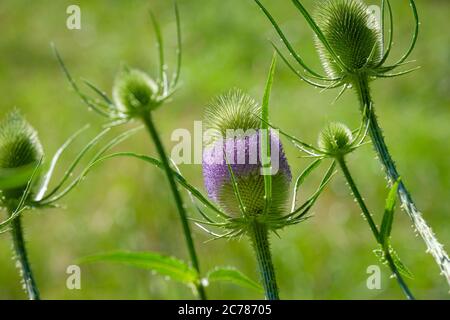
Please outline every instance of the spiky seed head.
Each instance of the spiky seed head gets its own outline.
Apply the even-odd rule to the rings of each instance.
[[[11,169],[36,164],[43,156],[43,149],[38,137],[36,130],[27,122],[17,110],[14,110],[6,116],[6,117],[0,124],[0,169]],[[4,197],[9,198],[16,198],[21,196],[26,184],[16,188],[12,190],[1,190]]]
[[[203,176],[208,195],[214,201],[227,213],[235,217],[240,216],[240,203],[234,192],[232,181],[227,162],[229,163],[234,174],[243,205],[247,214],[255,216],[263,213],[265,205],[265,197],[264,177],[261,172],[262,167],[260,141],[260,122],[256,116],[260,108],[252,98],[238,90],[234,90],[218,98],[215,104],[209,106],[206,111],[209,127],[217,129],[217,135],[215,141],[206,147],[203,154]],[[268,211],[269,214],[280,215],[285,212],[289,195],[289,187],[292,177],[289,165],[285,156],[281,142],[277,136],[271,133],[270,137],[272,166],[279,169],[272,177],[272,188],[273,192],[271,206]],[[234,136],[230,137],[228,130],[238,130]]]
[[[352,150],[352,146],[353,138],[352,131],[345,125],[341,123],[332,122],[327,125],[319,134],[318,143],[320,149],[330,155],[335,157],[344,155],[348,153]]]
[[[113,89],[113,96],[114,102],[117,107],[119,112],[127,114],[132,116],[140,113],[150,111],[157,107],[158,105],[156,98],[158,91],[158,86],[156,82],[144,72],[136,69],[130,69],[125,67],[117,74]]]
[[[257,115],[261,114],[261,108],[257,102],[250,96],[239,89],[233,89],[228,92],[217,97],[207,106],[205,113],[205,126],[208,131],[211,144],[212,143],[227,136],[227,130],[243,130],[244,132],[251,129],[255,130],[259,128],[260,122]]]
[[[349,71],[350,73],[357,72],[364,68],[369,70],[374,67],[382,60],[383,50],[381,31],[379,23],[375,17],[370,13],[366,4],[358,0],[322,0],[319,4],[316,11],[316,20],[319,26],[334,52]],[[325,46],[316,37],[316,45],[325,70],[329,76],[333,78],[347,76],[346,72],[342,70]]]

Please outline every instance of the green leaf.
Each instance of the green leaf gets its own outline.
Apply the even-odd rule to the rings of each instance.
[[[176,1],[174,1],[174,8],[176,20],[177,40],[177,63],[176,70],[173,76],[171,87],[174,88],[177,86],[179,79],[181,70],[182,58],[182,39],[181,30],[180,15],[178,5]]]
[[[156,37],[156,45],[158,50],[159,60],[159,78],[160,84],[164,84],[165,73],[165,69],[164,64],[165,66],[164,55],[164,45],[160,27],[158,22],[157,21],[153,12],[150,12],[150,16],[155,33]]]
[[[270,96],[276,67],[276,63],[277,57],[275,52],[272,59],[272,60],[264,94],[262,106],[261,121],[261,127],[262,131],[260,136],[261,142],[261,160],[263,168],[264,181],[265,191],[265,199],[264,214],[267,214],[267,212],[270,207],[272,199],[272,174],[271,151],[271,142],[269,126],[269,106]]]
[[[395,182],[390,191],[386,200],[385,209],[379,236],[381,245],[385,247],[388,245],[389,238],[391,233],[394,216],[396,200],[397,200],[397,192],[400,180],[400,179]]]
[[[209,283],[216,282],[226,282],[231,283],[238,286],[255,290],[259,292],[263,292],[261,285],[256,282],[252,280],[234,267],[216,267],[207,274],[206,278]]]
[[[168,277],[173,280],[186,284],[191,284],[197,282],[199,278],[197,272],[183,261],[175,258],[166,256],[152,252],[113,252],[109,253],[103,253],[85,257],[80,260],[81,263],[88,263],[105,262],[118,263],[143,269],[151,270],[163,276]]]
[[[399,272],[404,276],[413,280],[414,276],[407,266],[401,261],[395,250],[391,247],[390,246],[389,251],[390,253],[394,264]]]
[[[112,129],[106,128],[97,135],[80,151],[69,167],[65,172],[60,182],[47,194],[39,200],[44,204],[50,203],[60,199],[64,195],[70,190],[70,186],[63,191],[60,195],[53,197],[64,185],[70,178],[76,168],[83,158],[91,149],[97,145],[101,138],[105,135]],[[46,201],[50,199],[52,201]]]
[[[277,58],[276,53],[274,53],[271,64],[268,77],[266,84],[263,100],[262,107],[262,114],[261,129],[268,129],[269,127],[269,107],[270,97],[276,66],[276,62]]]

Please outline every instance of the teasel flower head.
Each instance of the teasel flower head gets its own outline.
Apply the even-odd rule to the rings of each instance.
[[[270,21],[290,54],[298,65],[297,68],[276,45],[272,43],[275,49],[290,69],[302,80],[313,86],[324,89],[343,87],[339,97],[349,88],[356,84],[361,77],[371,80],[378,78],[389,78],[404,75],[418,68],[397,72],[392,71],[412,61],[406,61],[415,47],[419,31],[419,21],[415,0],[408,0],[415,20],[415,26],[410,47],[402,57],[396,62],[391,64],[387,63],[392,47],[393,42],[394,24],[392,8],[389,0],[381,0],[381,15],[380,19],[374,15],[364,1],[356,0],[319,0],[314,15],[310,14],[300,0],[292,0],[294,5],[304,17],[315,34],[316,47],[326,74],[321,73],[308,66],[303,59],[295,50],[274,18],[260,0],[254,0]]]
[[[330,78],[337,78],[347,76],[346,72],[353,73],[364,68],[376,72],[375,70],[382,58],[383,54],[382,36],[379,22],[369,13],[369,9],[363,2],[350,0],[328,0],[320,2],[317,9],[316,20],[319,27],[322,31],[331,48],[333,53],[330,52],[316,35],[316,45],[325,70]],[[339,58],[339,62],[335,59],[334,54]],[[341,64],[346,67],[341,68]]]
[[[209,105],[206,111],[206,125],[209,135],[209,142],[205,146],[203,157],[203,173],[205,186],[209,200],[187,183],[183,183],[195,198],[199,199],[206,207],[218,216],[213,218],[198,205],[195,205],[204,220],[193,219],[198,226],[216,238],[230,238],[248,234],[255,222],[264,225],[268,230],[273,231],[304,221],[308,213],[322,191],[331,178],[333,168],[329,169],[318,189],[303,205],[297,206],[296,197],[297,188],[294,193],[292,209],[288,204],[292,174],[281,143],[276,130],[266,131],[261,124],[261,120],[258,116],[261,112],[261,108],[255,100],[240,90],[235,89],[218,97]],[[270,172],[265,171],[268,158],[263,157],[265,146],[269,145],[270,139]],[[219,227],[228,231],[221,235],[208,230],[207,226]],[[307,174],[302,174],[303,181]],[[243,126],[244,130],[238,126]]]
[[[320,150],[329,155],[334,157],[338,156],[342,156],[352,151],[354,147],[353,142],[354,140],[352,132],[347,126],[341,123],[331,122],[320,132],[318,140],[318,145]]]
[[[96,85],[89,81],[83,80],[84,84],[96,95],[93,97],[84,93],[70,73],[56,47],[52,44],[55,55],[66,77],[74,90],[89,109],[108,119],[111,126],[122,124],[134,119],[140,118],[147,113],[151,112],[160,107],[171,98],[178,88],[181,69],[181,60],[182,56],[180,19],[178,7],[175,1],[175,10],[177,33],[177,39],[176,64],[172,75],[168,75],[168,68],[165,62],[165,56],[163,39],[159,25],[152,12],[150,16],[155,32],[156,38],[156,46],[158,50],[159,63],[157,76],[153,77],[146,72],[138,69],[127,67],[122,67],[116,76],[112,91],[112,98],[103,90]]]
[[[40,142],[36,131],[23,117],[17,110],[14,110],[6,116],[6,117],[0,124],[0,169],[5,170],[11,170],[33,166],[37,165],[44,155],[42,146]],[[3,197],[15,199],[20,198],[26,186],[27,178],[22,185],[15,186],[14,188],[1,190]]]
[[[149,112],[156,108],[159,104],[157,99],[158,89],[157,83],[145,73],[136,69],[131,69],[124,67],[119,73],[116,78],[113,89],[113,98],[115,106],[117,106],[117,111],[123,114],[129,114],[130,116],[144,112]]]
[[[255,116],[261,112],[257,103],[250,97],[241,91],[234,90],[217,98],[207,109],[207,128],[224,135],[220,137],[216,135],[216,140],[205,149],[203,156],[203,172],[206,189],[210,198],[218,204],[225,212],[234,217],[240,217],[240,204],[234,192],[233,183],[231,176],[233,173],[245,212],[249,215],[259,215],[263,214],[265,203],[265,193],[263,169],[261,158],[261,139],[260,120]],[[285,156],[281,142],[275,134],[271,133],[270,138],[272,163],[278,163],[278,172],[272,176],[272,187],[274,192],[268,214],[281,215],[286,212],[289,195],[289,188],[292,177],[289,165]],[[227,137],[227,132],[231,133],[231,137]]]
[[[298,187],[315,168],[320,161],[318,160],[300,175],[293,192],[291,210],[288,209],[289,191],[292,175],[277,130],[270,129],[269,116],[269,104],[276,64],[276,54],[274,54],[265,88],[261,106],[251,97],[238,89],[234,89],[216,98],[206,109],[206,127],[203,157],[203,173],[207,196],[205,196],[182,177],[178,169],[176,176],[179,182],[187,189],[196,208],[202,219],[192,219],[196,225],[214,237],[213,239],[238,237],[246,235],[255,240],[255,229],[260,227],[266,231],[275,232],[288,226],[297,224],[307,219],[307,215],[333,175],[334,165],[327,171],[318,188],[301,206],[296,205]],[[215,227],[226,231],[221,235],[207,228]],[[158,163],[152,158],[151,163]]]

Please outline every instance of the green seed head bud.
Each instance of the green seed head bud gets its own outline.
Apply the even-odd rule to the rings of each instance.
[[[320,41],[316,39],[317,48],[326,72],[332,78],[345,76],[347,72],[351,73],[356,72],[362,69],[370,69],[375,67],[381,60],[383,55],[382,38],[379,24],[375,17],[369,13],[367,5],[360,1],[354,0],[323,0],[319,5],[317,11],[316,20],[326,39],[335,53],[349,71],[343,71],[330,53]]]
[[[218,96],[206,109],[205,118],[206,128],[211,131],[211,143],[226,137],[227,130],[241,130],[245,132],[250,129],[256,130],[260,128],[260,121],[256,115],[261,114],[261,109],[258,103],[250,96],[246,94],[239,89],[231,89],[228,93]]]
[[[119,112],[132,116],[141,113],[150,111],[154,109],[159,105],[156,98],[158,91],[158,86],[154,80],[145,73],[139,70],[125,68],[121,70],[116,78],[113,89],[113,98]]]
[[[43,149],[38,137],[37,133],[25,119],[21,115],[18,111],[12,111],[0,124],[0,169],[11,169],[36,164],[43,156]],[[12,189],[4,190],[0,190],[5,198],[19,198],[22,194],[26,185],[26,182],[25,185]]]
[[[330,123],[320,132],[318,142],[319,148],[324,152],[331,156],[335,157],[342,156],[352,151],[353,137],[351,130],[343,124],[339,123]]]

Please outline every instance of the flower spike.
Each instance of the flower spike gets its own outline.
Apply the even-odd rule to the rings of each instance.
[[[325,89],[335,88],[340,86],[342,85],[339,81],[335,81],[337,82],[336,84],[332,83],[333,84],[327,85],[321,84],[308,79],[306,76],[302,75],[300,71],[296,70],[292,65],[282,53],[278,47],[272,42],[271,43],[272,45],[278,54],[288,67],[292,71],[302,80],[311,85],[318,88]],[[330,79],[326,79],[330,81],[332,80]],[[336,80],[340,80],[342,79],[338,79]]]

